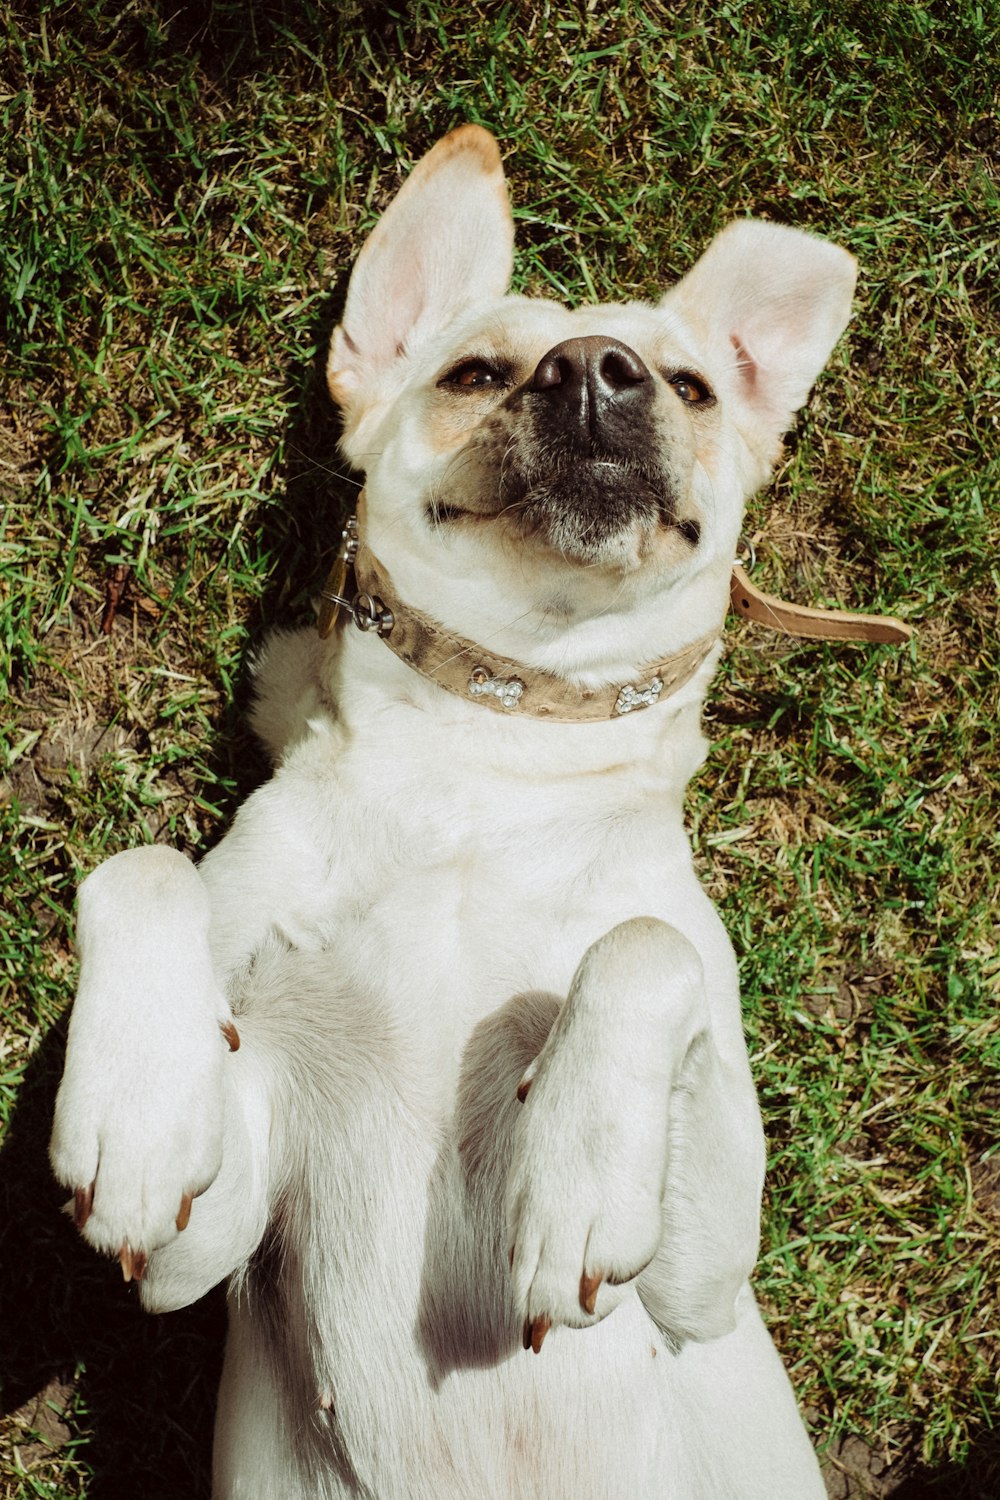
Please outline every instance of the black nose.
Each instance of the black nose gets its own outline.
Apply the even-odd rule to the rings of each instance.
[[[553,347],[539,362],[528,388],[542,395],[563,420],[593,434],[606,418],[645,407],[651,399],[652,386],[649,371],[637,353],[624,343],[603,336],[589,336],[567,340]]]

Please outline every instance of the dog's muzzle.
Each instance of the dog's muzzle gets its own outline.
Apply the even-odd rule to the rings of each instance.
[[[499,417],[502,451],[500,502],[505,514],[528,531],[541,535],[565,555],[586,562],[617,559],[622,539],[643,535],[650,535],[659,525],[673,526],[677,509],[656,415],[656,381],[639,355],[623,342],[599,335],[569,339],[551,348],[538,363],[530,380],[514,394]]]

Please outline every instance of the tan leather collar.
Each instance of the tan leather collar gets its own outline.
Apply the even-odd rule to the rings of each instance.
[[[640,666],[630,681],[598,688],[579,687],[562,677],[503,657],[448,631],[430,617],[400,601],[386,572],[362,543],[353,562],[359,592],[356,599],[367,600],[390,617],[380,631],[377,618],[368,628],[377,629],[393,652],[417,672],[460,697],[509,716],[538,718],[558,722],[595,722],[617,718],[668,699],[693,677],[719,642],[719,631],[704,635],[683,650]]]
[[[344,529],[341,549],[320,596],[319,633],[325,639],[340,619],[351,618],[358,629],[376,632],[402,661],[447,691],[499,713],[562,722],[608,721],[667,700],[689,682],[715,649],[722,629],[702,636],[681,651],[638,667],[632,681],[599,688],[580,688],[564,678],[503,657],[449,631],[427,615],[400,600],[389,577],[369,549],[360,541],[354,516]],[[913,629],[896,618],[809,608],[788,603],[757,589],[737,562],[731,576],[731,606],[737,614],[788,634],[818,639],[839,639],[899,643],[910,638]]]

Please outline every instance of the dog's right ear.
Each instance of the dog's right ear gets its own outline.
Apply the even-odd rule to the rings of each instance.
[[[393,394],[399,362],[466,308],[504,296],[509,285],[513,261],[513,225],[499,150],[493,137],[481,127],[465,124],[444,137],[419,162],[364,244],[350,279],[343,321],[333,334],[327,368],[328,388],[344,414],[344,442],[349,455],[361,420]]]
[[[729,364],[736,377],[733,387],[737,420],[746,440],[763,462],[758,481],[772,462],[795,411],[801,407],[849,319],[857,269],[853,255],[836,244],[796,228],[750,219],[733,222],[716,237],[693,267],[662,299],[662,306],[680,308],[722,365]]]

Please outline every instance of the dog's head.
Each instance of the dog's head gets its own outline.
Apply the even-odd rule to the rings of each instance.
[[[344,415],[343,451],[366,475],[365,527],[370,545],[407,601],[449,627],[502,653],[570,673],[601,675],[683,645],[719,624],[745,500],[767,478],[784,433],[848,320],[855,264],[848,252],[798,230],[751,220],[732,223],[659,303],[564,307],[551,301],[508,296],[514,229],[497,145],[487,131],[466,125],[440,141],[415,169],[363,247],[351,278],[343,322],[333,336],[328,371],[330,388]]]

